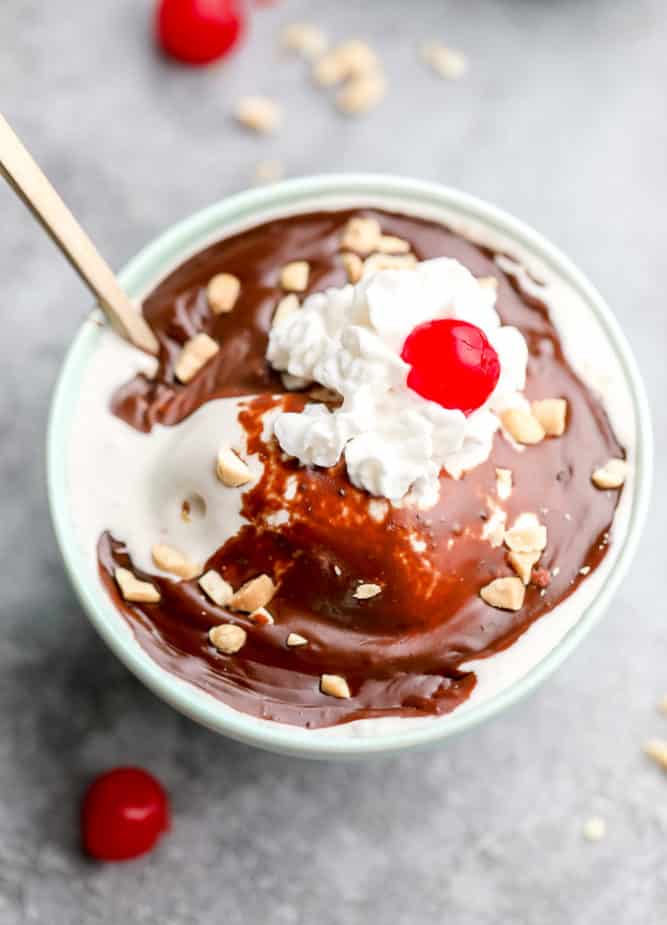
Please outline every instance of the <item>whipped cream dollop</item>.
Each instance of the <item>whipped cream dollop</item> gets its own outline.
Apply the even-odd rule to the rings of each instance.
[[[409,495],[422,507],[436,503],[439,493],[439,474],[444,467],[454,478],[488,458],[499,421],[496,412],[523,402],[528,351],[524,337],[515,327],[503,326],[495,308],[496,288],[483,285],[460,263],[448,257],[421,262],[413,269],[383,270],[363,278],[356,286],[348,285],[309,296],[301,308],[272,327],[267,353],[268,362],[287,375],[286,382],[301,387],[313,381],[342,395],[342,405],[332,411],[323,403],[310,403],[299,413],[280,413],[273,428],[282,449],[306,465],[333,467],[343,455],[349,478],[354,485],[395,502]],[[401,351],[408,334],[420,323],[452,317],[479,326],[497,352],[501,370],[498,384],[485,404],[466,417],[461,411],[448,409],[417,394],[406,385],[410,366],[401,359]]]

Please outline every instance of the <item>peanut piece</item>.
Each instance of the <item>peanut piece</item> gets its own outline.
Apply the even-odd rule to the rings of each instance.
[[[560,436],[564,433],[566,425],[567,403],[566,399],[544,399],[531,402],[531,408],[533,416],[537,419],[543,428],[547,436]]]
[[[359,600],[365,600],[376,596],[381,593],[382,589],[380,585],[372,583],[362,583],[355,589],[353,596]]]
[[[531,445],[541,442],[545,436],[544,428],[531,412],[521,408],[512,408],[504,411],[499,415],[504,428],[517,443]]]
[[[300,309],[300,304],[298,298],[295,294],[291,293],[282,298],[278,303],[273,316],[272,323],[272,327],[282,324],[287,318]]]
[[[121,567],[117,567],[114,572],[114,576],[123,597],[127,602],[148,603],[156,603],[160,601],[161,597],[159,590],[152,583],[139,580],[130,570]]]
[[[305,261],[295,261],[287,264],[282,268],[280,276],[280,284],[283,289],[294,292],[302,292],[307,288],[308,284],[310,269],[309,264]]]
[[[381,229],[378,221],[372,218],[354,217],[347,222],[341,241],[342,248],[352,251],[363,257],[370,255],[376,248],[377,243],[381,236]]]
[[[222,446],[219,451],[216,464],[216,473],[220,481],[225,485],[229,487],[239,487],[251,480],[252,476],[250,469],[244,461],[228,446]]]
[[[219,350],[219,345],[207,334],[202,332],[196,335],[185,343],[174,366],[174,372],[177,379],[184,384],[189,383],[194,377]]]
[[[282,109],[277,103],[269,98],[261,96],[248,96],[241,99],[237,105],[236,118],[244,126],[259,133],[266,134],[273,133],[280,125],[282,118]]]
[[[522,552],[510,551],[507,556],[508,562],[526,587],[531,581],[533,567],[539,561],[541,553],[538,551]]]
[[[214,314],[218,315],[232,311],[240,294],[241,284],[239,279],[231,274],[227,273],[221,273],[212,277],[207,286],[207,298],[209,306]]]
[[[233,596],[233,588],[219,573],[213,570],[209,570],[205,574],[201,576],[198,583],[207,596],[217,605],[223,607],[227,605]]]
[[[320,689],[323,694],[340,699],[349,699],[351,695],[347,682],[343,677],[336,675],[322,674],[320,681]]]
[[[362,278],[363,272],[363,263],[361,259],[356,253],[350,252],[343,253],[341,258],[347,274],[348,280],[351,284],[355,284]]]
[[[152,548],[152,559],[156,566],[164,571],[174,574],[185,580],[189,580],[194,578],[201,574],[201,567],[191,561],[183,554],[178,550],[165,544],[155,544]]]
[[[224,654],[229,655],[237,653],[245,644],[247,640],[247,633],[243,628],[230,623],[216,626],[209,630],[209,639],[216,649]]]
[[[308,644],[308,639],[300,634],[292,632],[288,636],[285,644],[289,647],[299,647],[304,646]]]
[[[230,607],[237,610],[252,613],[266,606],[273,597],[277,589],[271,578],[265,573],[243,584],[235,593],[229,603]]]
[[[516,577],[505,577],[494,580],[480,590],[480,595],[485,602],[491,606],[500,609],[512,611],[517,611],[523,606],[525,595],[525,588],[520,578]]]
[[[596,487],[604,490],[609,489],[615,489],[621,487],[624,483],[627,472],[627,462],[622,459],[614,458],[607,461],[605,465],[595,470],[592,475],[592,480]]]

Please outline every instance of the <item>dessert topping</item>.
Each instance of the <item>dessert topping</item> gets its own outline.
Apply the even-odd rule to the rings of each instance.
[[[325,52],[328,44],[327,38],[323,31],[314,25],[306,23],[294,23],[287,26],[282,32],[282,42],[285,48],[299,53],[308,58],[318,57]]]
[[[297,633],[293,632],[288,635],[286,642],[287,647],[299,647],[304,646],[308,644],[308,639]]]
[[[234,624],[227,623],[218,625],[209,630],[209,640],[216,649],[224,654],[230,655],[237,653],[245,644],[247,640],[247,633],[243,628]]]
[[[502,500],[508,500],[512,493],[513,481],[512,471],[510,469],[502,468],[496,468],[496,489],[498,497]]]
[[[507,556],[508,562],[526,587],[531,582],[533,566],[538,562],[541,555],[540,551],[520,552],[510,551]]]
[[[381,235],[377,242],[376,247],[378,251],[383,254],[392,255],[407,254],[411,251],[411,246],[409,242],[399,237],[390,235]]]
[[[81,831],[83,848],[89,856],[101,861],[123,861],[143,855],[152,849],[163,834],[169,829],[170,818],[168,797],[160,783],[150,774],[140,768],[120,767],[102,774],[93,781],[84,798],[81,815]]]
[[[271,613],[265,607],[260,607],[249,615],[250,620],[258,625],[262,626],[273,625],[275,621]]]
[[[127,602],[146,603],[156,603],[160,601],[161,597],[159,590],[152,583],[139,580],[130,570],[121,567],[117,567],[114,572],[114,576],[123,597]]]
[[[290,293],[282,298],[278,303],[272,319],[272,325],[275,326],[281,323],[294,312],[298,310],[300,306],[298,298],[294,293]]]
[[[515,522],[514,526],[505,532],[504,541],[508,548],[515,552],[541,552],[547,546],[547,531],[545,526],[540,524],[534,514],[522,514]]]
[[[278,129],[282,120],[282,110],[279,104],[267,97],[261,96],[247,96],[238,101],[236,112],[236,117],[241,124],[254,131],[263,134],[271,134]]]
[[[592,481],[599,489],[615,489],[621,487],[624,483],[627,472],[627,464],[625,460],[616,458],[607,461],[605,465],[595,470],[592,475]]]
[[[223,607],[227,605],[233,596],[233,588],[228,582],[224,580],[220,574],[214,570],[209,570],[199,578],[199,585],[208,597],[217,605]]]
[[[350,78],[358,78],[377,71],[381,68],[375,53],[367,44],[359,40],[351,40],[339,45],[319,58],[315,64],[313,73],[316,82],[322,86],[332,86]]]
[[[189,580],[194,578],[201,574],[201,567],[191,561],[183,554],[178,550],[165,544],[155,544],[152,548],[151,552],[153,561],[158,568],[176,575],[185,580]]]
[[[320,681],[320,688],[323,694],[340,699],[350,699],[351,693],[347,681],[342,677],[338,675],[326,674],[322,674]]]
[[[519,577],[502,577],[494,580],[480,590],[480,595],[485,602],[491,606],[500,609],[512,611],[517,611],[523,606],[525,595],[525,586]]]
[[[564,399],[542,399],[544,400],[533,401],[531,405],[531,410],[534,417],[539,421],[547,436],[561,436],[565,432],[567,411],[567,401]]]
[[[234,307],[240,293],[241,284],[239,279],[234,275],[227,273],[220,273],[211,278],[207,287],[207,300],[212,312],[216,315],[230,312]]]
[[[416,257],[412,254],[393,254],[375,253],[365,259],[363,267],[363,274],[368,275],[383,270],[392,270],[413,269],[417,264]]]
[[[230,608],[250,613],[266,606],[273,597],[277,589],[271,578],[266,574],[262,574],[245,583],[234,594],[229,603]]]
[[[245,484],[251,480],[252,474],[248,466],[234,451],[231,447],[225,445],[221,447],[218,453],[216,465],[216,472],[219,479],[223,484],[229,487],[239,487]]]
[[[347,222],[341,241],[341,246],[358,254],[363,257],[367,256],[374,252],[382,235],[380,224],[377,220],[371,218],[353,217]]]
[[[364,267],[363,262],[357,253],[349,252],[344,252],[341,256],[342,262],[347,274],[348,280],[351,284],[355,284],[362,278]]]
[[[378,71],[353,78],[340,90],[336,97],[336,104],[339,110],[348,114],[356,114],[365,113],[379,104],[386,94],[386,80],[383,74]]]
[[[287,264],[283,267],[280,276],[280,284],[283,289],[293,292],[302,292],[307,288],[308,284],[310,268],[306,261],[295,261]]]
[[[413,329],[403,345],[401,358],[412,367],[407,378],[407,385],[420,395],[448,409],[457,409],[468,415],[486,402],[497,384],[500,374],[500,362],[497,354],[480,328],[467,322],[448,318],[424,323]]]
[[[202,332],[189,339],[184,345],[175,364],[174,371],[176,377],[181,383],[188,384],[194,377],[219,350],[219,345],[207,334]]]
[[[421,55],[424,62],[430,66],[434,72],[445,79],[458,80],[466,73],[468,65],[466,56],[460,51],[449,48],[440,42],[429,41],[422,44]]]
[[[382,589],[380,585],[372,583],[362,583],[355,589],[353,596],[359,600],[365,600],[376,596],[381,593]]]
[[[516,407],[502,411],[500,417],[503,427],[518,444],[532,445],[540,443],[545,438],[545,431],[538,419],[527,409]]]

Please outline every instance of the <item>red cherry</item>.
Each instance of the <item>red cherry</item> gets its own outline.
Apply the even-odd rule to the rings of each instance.
[[[169,810],[168,797],[161,785],[153,776],[139,768],[121,767],[103,774],[96,778],[90,786],[83,801],[81,817],[81,828],[84,851],[94,858],[106,861],[119,861],[134,858],[151,850],[161,836],[169,827]]]
[[[237,42],[244,28],[244,16],[239,0],[159,0],[156,19],[156,33],[159,44],[166,53],[182,62],[194,65],[207,65],[229,52]]]
[[[467,322],[454,319],[441,319],[421,324],[414,328],[405,341],[401,355],[402,359],[412,367],[407,378],[407,385],[423,397],[433,401],[448,409],[459,409],[467,415],[484,404],[497,384],[500,373],[500,363],[496,352],[481,329]]]

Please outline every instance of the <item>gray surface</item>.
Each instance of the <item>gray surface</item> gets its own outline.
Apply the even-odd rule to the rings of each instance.
[[[504,717],[439,751],[357,766],[280,759],[224,741],[181,718],[143,689],[108,652],[85,621],[62,572],[47,517],[43,451],[47,404],[61,358],[89,301],[71,272],[8,192],[0,188],[1,361],[2,631],[0,654],[0,923],[189,925],[215,923],[415,923],[582,925],[653,925],[667,917],[667,780],[639,751],[648,734],[667,734],[667,717],[656,714],[655,703],[667,690],[667,639],[663,598],[666,491],[659,477],[651,522],[631,575],[596,633],[541,691]],[[256,16],[249,45],[226,68],[198,74],[167,67],[151,53],[146,28],[147,1],[3,0],[0,6],[0,102],[109,258],[117,265],[176,219],[248,183],[256,159],[279,155],[291,174],[346,169],[385,170],[438,179],[487,198],[528,220],[575,257],[611,301],[639,357],[656,410],[658,459],[665,461],[666,317],[664,278],[667,10],[663,0],[487,0],[483,2],[286,2]],[[173,793],[175,830],[152,857],[130,865],[101,867],[82,861],[77,849],[76,814],[80,790],[95,771],[133,761],[156,771]],[[273,49],[277,24],[306,16],[311,8],[336,36],[366,35],[386,57],[393,91],[381,110],[359,122],[341,121],[309,83],[299,62],[283,60]],[[287,128],[275,141],[242,136],[230,123],[227,112],[240,93],[270,90],[287,103]],[[414,61],[416,40],[436,33],[470,53],[471,75],[458,85],[439,83]],[[581,824],[594,811],[606,817],[609,835],[595,846],[582,840]]]

